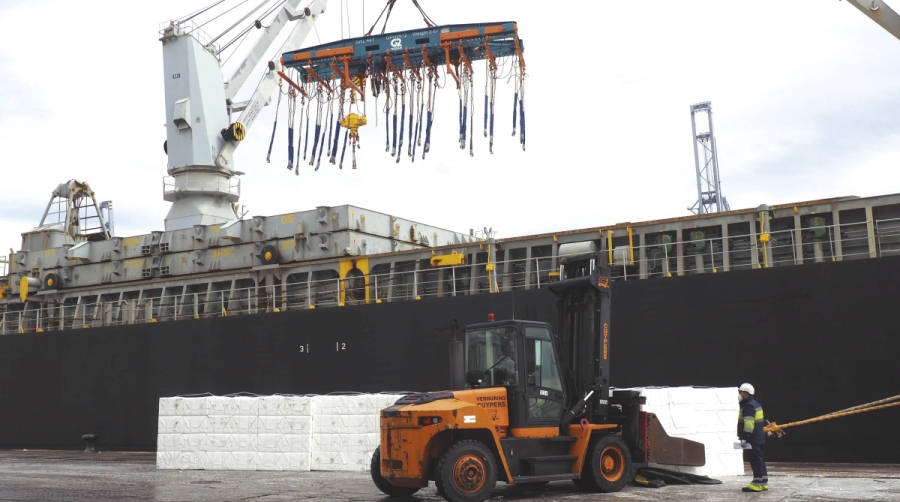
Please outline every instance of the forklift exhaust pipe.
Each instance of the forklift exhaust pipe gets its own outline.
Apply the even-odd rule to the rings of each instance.
[[[583,414],[586,408],[587,403],[596,390],[591,389],[564,414],[561,425],[561,430],[566,431],[569,425],[573,423],[577,418],[579,416]]]

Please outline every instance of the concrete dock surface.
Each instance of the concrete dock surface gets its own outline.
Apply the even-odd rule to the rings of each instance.
[[[0,501],[96,501],[100,500],[157,501],[310,501],[345,502],[400,501],[411,502],[444,500],[437,495],[433,483],[410,498],[390,498],[385,496],[372,484],[368,473],[356,472],[222,471],[160,471],[155,468],[155,452],[110,452],[86,453],[71,451],[23,450],[0,450]],[[815,464],[771,463],[769,467],[770,491],[762,493],[744,493],[740,491],[751,479],[748,466],[746,477],[721,477],[722,485],[672,485],[657,489],[629,486],[620,492],[611,494],[588,494],[577,491],[571,482],[556,482],[539,491],[529,491],[499,482],[491,500],[500,501],[674,500],[715,501],[753,500],[782,501],[900,501],[900,464]]]

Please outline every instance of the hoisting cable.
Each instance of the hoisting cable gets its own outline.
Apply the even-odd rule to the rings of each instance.
[[[226,0],[219,0],[199,10],[189,14],[182,18],[178,18],[176,22],[181,23],[188,21],[201,14],[224,2]]]
[[[386,137],[385,152],[390,152],[390,132],[389,113],[391,106],[391,102],[390,83],[389,79],[385,78],[385,103],[384,107],[385,117],[385,131]]]
[[[470,66],[468,72],[469,73],[468,80],[470,102],[471,112],[469,126],[469,149],[470,157],[474,157],[473,147],[474,143],[474,118],[475,114],[474,101],[474,74]]]
[[[764,427],[765,432],[770,436],[774,435],[778,437],[782,437],[786,434],[785,429],[801,425],[828,420],[836,418],[878,410],[896,406],[900,406],[900,394],[895,396],[879,400],[840,410],[804,420],[797,421],[779,425],[773,421]]]
[[[370,36],[377,25],[381,18],[385,13],[393,4],[396,0],[388,0],[385,5],[385,6],[373,24],[365,34],[365,36]]]
[[[322,110],[323,106],[322,97],[322,88],[320,84],[317,88],[317,106],[316,123],[313,142],[313,148],[311,153],[309,165],[312,166],[315,164],[316,150],[319,143],[319,138],[321,130]]]
[[[416,88],[417,98],[419,108],[418,111],[415,132],[415,138],[413,144],[411,159],[414,163],[417,146],[421,146],[421,133],[423,116],[424,106],[424,102],[423,83],[421,79],[418,79]]]
[[[412,155],[412,149],[414,142],[414,134],[413,121],[415,105],[415,98],[416,94],[414,85],[417,80],[414,78],[410,80],[409,89],[409,104],[408,141],[407,154],[410,158]],[[412,69],[409,70],[409,75],[412,76]]]
[[[344,133],[343,147],[342,147],[340,159],[339,164],[339,169],[343,169],[343,163],[348,139],[349,129],[345,128]]]
[[[526,67],[516,29],[516,33],[513,38],[518,66],[518,101],[519,111],[520,133],[520,141],[523,151],[525,150],[525,123],[524,100],[524,87],[525,71]],[[514,108],[514,118],[515,116],[515,106]]]
[[[200,29],[212,22],[231,12],[248,1],[250,0],[243,0],[219,14],[204,22],[197,26],[196,29]]]
[[[392,9],[396,1],[397,0],[389,0],[389,4],[388,7],[383,26],[382,27],[381,34],[384,34],[390,16],[392,11]]]
[[[222,47],[218,52],[219,54],[239,38],[245,35],[266,17],[273,12],[279,7],[284,4],[286,0],[281,0],[256,19],[248,26],[244,28],[233,38]],[[230,26],[223,31],[206,44],[207,47],[214,46],[212,45],[232,30],[242,24],[258,10],[271,1],[265,0],[258,4]]]
[[[418,10],[422,16],[426,24],[429,28],[438,25],[427,15],[419,4],[418,0],[412,0],[412,2]]]
[[[294,160],[294,145],[293,140],[295,115],[296,111],[296,97],[297,93],[293,88],[289,88],[288,91],[288,158],[287,169],[290,170],[293,168]]]
[[[335,125],[335,132],[333,142],[330,153],[329,161],[331,164],[335,164],[339,140],[339,136],[341,127],[340,123],[344,116],[345,97],[347,89],[343,87],[340,90],[338,114]]]
[[[274,142],[278,119],[278,112],[280,107],[281,95],[282,95],[281,88],[282,82],[283,81],[279,80],[278,85],[278,95],[276,103],[275,114],[275,120],[274,120],[272,132],[266,160],[267,163],[270,163],[270,159]]]
[[[485,61],[485,81],[483,117],[483,133],[484,137],[488,137],[487,127],[488,123],[489,85],[490,66],[489,55],[490,54],[489,49],[488,37],[485,37],[485,47],[487,50]]]
[[[525,150],[525,140],[526,136],[525,129],[524,95],[524,72],[519,73],[519,84],[518,88],[519,106],[520,137],[520,141],[523,151]]]
[[[400,102],[401,102],[400,124],[399,141],[397,148],[396,159],[396,163],[399,163],[401,155],[404,136],[404,129],[406,112],[407,96],[406,80],[401,70],[400,84],[401,92]]]
[[[423,47],[422,53],[423,61],[428,67],[428,74],[429,82],[428,84],[427,113],[425,129],[425,139],[422,152],[422,157],[424,160],[426,154],[430,149],[430,141],[431,127],[433,118],[434,98],[438,85],[438,78],[436,68],[429,60],[426,52]]]
[[[497,66],[495,58],[491,51],[488,38],[485,38],[486,70],[487,68],[486,77],[485,114],[485,136],[488,136],[487,123],[488,111],[488,107],[490,108],[489,112],[490,118],[489,153],[493,154],[494,124],[494,105],[496,88],[497,72]]]
[[[323,141],[323,151],[326,147],[330,153],[331,148],[331,142],[333,127],[332,123],[334,103],[334,99],[333,95],[329,92],[329,99],[328,106],[329,110],[327,122],[328,126],[328,132],[327,141]],[[320,158],[321,156],[321,150],[320,152]]]
[[[303,129],[303,109],[306,104],[306,95],[301,93],[300,100],[300,123],[297,127],[297,157],[294,163],[294,174],[300,177],[300,147],[303,137],[299,134]]]
[[[393,77],[394,93],[394,97],[392,113],[392,133],[393,131],[392,140],[391,155],[393,156],[397,154],[397,111],[399,99],[399,85],[396,73],[394,73]]]
[[[309,127],[310,121],[309,117],[310,109],[312,105],[312,97],[306,105],[305,114],[305,122],[306,122],[304,143],[303,152],[303,159],[305,162],[307,155],[307,150],[309,142]]]
[[[468,97],[465,93],[467,89],[463,74],[458,72],[461,81],[458,87],[458,91],[460,103],[459,118],[459,137],[460,149],[464,149],[466,141],[466,126],[468,106]]]
[[[326,125],[328,129],[328,136],[330,139],[331,131],[331,121],[333,114],[333,95],[330,89],[327,97],[328,109],[328,114],[326,120]],[[326,135],[324,129],[322,132],[321,143],[319,146],[319,153],[316,162],[316,171],[319,169],[321,161],[321,157],[326,147]]]

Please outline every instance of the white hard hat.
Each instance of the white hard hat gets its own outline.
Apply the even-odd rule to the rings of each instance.
[[[751,395],[755,395],[755,390],[752,384],[748,383],[745,383],[741,384],[738,390],[741,391],[746,392]]]

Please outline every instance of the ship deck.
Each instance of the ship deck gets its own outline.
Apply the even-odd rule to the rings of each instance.
[[[367,472],[224,471],[156,471],[154,452],[103,452],[92,454],[73,451],[46,451],[0,450],[0,500],[36,501],[53,500],[85,501],[90,500],[145,500],[160,501],[183,500],[209,501],[248,500],[302,500],[354,502],[387,500],[371,482]],[[900,470],[891,464],[770,463],[769,468],[771,490],[766,493],[748,495],[756,500],[829,501],[853,500],[880,501],[897,500],[900,495]],[[667,500],[730,501],[743,495],[740,490],[750,479],[750,475],[741,477],[723,477],[721,485],[668,486],[658,489],[627,487],[621,492],[603,495],[605,500]],[[554,482],[541,492],[527,491],[500,483],[491,500],[539,501],[552,500],[579,501],[596,500],[596,495],[577,492],[571,482]],[[432,485],[406,500],[421,501],[442,501]]]

